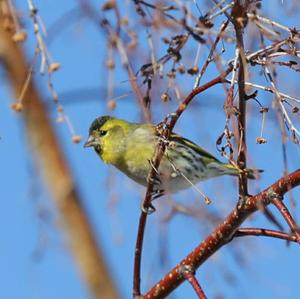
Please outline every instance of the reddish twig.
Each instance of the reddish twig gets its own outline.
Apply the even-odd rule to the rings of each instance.
[[[147,220],[147,213],[143,211],[142,210],[139,220],[138,230],[135,249],[134,263],[133,282],[133,297],[135,298],[141,295],[140,286],[140,285],[141,277],[140,279],[141,265],[142,252],[144,236],[144,232]]]
[[[148,293],[142,298],[163,298],[167,296],[186,279],[179,274],[180,268],[186,264],[196,270],[202,264],[221,247],[231,241],[234,237],[237,229],[245,220],[248,216],[261,209],[261,206],[266,206],[271,203],[272,199],[276,197],[280,198],[291,189],[299,185],[300,185],[300,169],[288,175],[283,177],[263,191],[252,197],[247,197],[243,206],[239,209],[236,207],[214,231],[188,255],[163,278],[150,289]]]
[[[191,93],[182,101],[176,111],[172,115],[170,123],[168,127],[169,131],[169,135],[170,134],[174,127],[178,119],[186,108],[196,95],[217,84],[226,82],[226,76],[231,72],[233,67],[231,63],[228,68],[217,77],[216,78],[197,88],[193,89]]]
[[[229,19],[222,24],[220,31],[215,40],[211,48],[208,56],[199,73],[199,74],[196,79],[195,87],[197,87],[200,83],[201,78],[205,72],[209,64],[213,59],[214,53],[219,42],[229,23]]]
[[[262,211],[263,213],[269,221],[273,224],[280,230],[284,230],[283,226],[281,224],[273,214],[267,207],[263,207]]]
[[[228,69],[219,75],[219,76],[203,85],[197,88],[193,89],[191,93],[182,101],[176,111],[172,114],[170,122],[166,127],[162,134],[163,139],[168,139],[178,119],[185,109],[195,96],[213,86],[220,83],[224,83],[226,76],[232,71],[232,64],[227,68]],[[142,211],[140,217],[137,237],[135,251],[134,266],[133,289],[133,296],[135,297],[141,295],[140,288],[141,259],[142,253],[144,233],[147,219],[147,213],[144,211]],[[166,146],[166,142],[159,142],[154,156],[152,166],[148,175],[149,181],[143,205],[144,209],[151,207],[151,203],[153,188],[152,178],[154,178],[156,174],[157,169],[159,168],[160,162],[164,154]],[[167,119],[165,119],[164,123],[167,124]]]
[[[284,240],[293,242],[297,242],[297,239],[295,235],[286,233],[284,232],[273,230],[261,228],[239,228],[236,232],[234,236],[234,237],[253,236],[260,236],[276,238]]]
[[[280,198],[273,198],[272,200],[272,204],[277,208],[283,217],[285,219],[291,230],[295,235],[298,243],[300,244],[300,233],[299,228],[296,223],[294,219],[286,206]]]
[[[183,267],[182,272],[182,274],[187,281],[191,284],[194,289],[195,293],[197,294],[198,298],[203,299],[207,299],[207,298],[197,279],[193,270],[189,267]]]

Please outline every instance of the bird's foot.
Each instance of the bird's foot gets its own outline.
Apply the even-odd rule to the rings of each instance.
[[[148,215],[149,215],[155,212],[156,210],[154,206],[150,203],[145,203],[145,201],[143,201],[141,205],[141,210]]]

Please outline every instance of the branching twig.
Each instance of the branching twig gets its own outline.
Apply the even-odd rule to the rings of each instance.
[[[294,232],[296,239],[296,240],[300,245],[300,234],[299,225],[298,227],[294,219],[285,205],[282,200],[276,197],[275,196],[272,200],[272,204],[276,207],[286,221],[290,228],[293,234]]]
[[[193,270],[188,267],[183,266],[181,272],[184,274],[182,274],[187,281],[191,284],[194,290],[198,297],[198,298],[203,299],[207,299],[207,298],[197,279]]]
[[[223,23],[220,29],[220,31],[215,40],[211,48],[208,56],[199,73],[196,78],[195,82],[194,87],[195,88],[199,87],[201,78],[205,72],[209,64],[212,60],[214,55],[214,51],[216,50],[217,45],[219,42],[228,25],[229,21],[227,19],[227,21]]]
[[[267,237],[276,238],[288,241],[294,242],[298,242],[297,239],[297,237],[293,234],[284,233],[284,232],[267,229],[261,228],[239,228],[236,232],[234,236],[235,237],[254,236],[260,236]]]
[[[300,185],[300,170],[298,170],[282,178],[263,191],[254,196],[247,198],[242,208],[238,210],[237,206],[214,231],[175,267],[168,273],[145,294],[142,298],[163,298],[167,296],[178,286],[184,281],[184,277],[182,277],[178,274],[182,266],[187,265],[196,270],[203,263],[213,254],[219,249],[233,239],[238,228],[249,216],[260,209],[262,205],[266,206],[270,204],[275,195],[281,198],[287,192],[293,188]]]
[[[194,89],[179,106],[175,112],[176,113],[171,114],[171,119],[168,125],[167,123],[168,119],[166,118],[164,122],[165,128],[162,134],[162,139],[168,139],[178,119],[183,112],[196,95],[219,83],[223,83],[226,77],[232,70],[231,64],[224,72],[214,79],[203,85],[199,87]],[[137,236],[135,251],[134,267],[133,290],[133,295],[138,296],[141,294],[140,289],[140,285],[141,261],[143,245],[144,233],[148,214],[144,211],[142,211],[140,217]],[[166,142],[160,142],[157,147],[153,159],[152,166],[149,173],[149,181],[143,205],[146,211],[151,205],[151,202],[153,190],[153,182],[152,178],[154,178],[158,169],[166,147]]]

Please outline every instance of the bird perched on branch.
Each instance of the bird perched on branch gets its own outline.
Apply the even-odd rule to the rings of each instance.
[[[95,119],[89,129],[89,138],[83,147],[93,147],[101,159],[106,163],[113,165],[136,182],[147,187],[149,170],[152,166],[151,162],[157,145],[162,138],[157,127],[149,124],[137,123],[133,123],[120,119],[109,116],[103,116]],[[164,141],[166,144],[166,149],[158,170],[156,170],[156,175],[153,179],[153,199],[162,195],[167,192],[174,193],[180,190],[185,189],[195,184],[200,181],[219,176],[226,175],[238,176],[242,171],[232,165],[221,162],[211,154],[200,147],[191,141],[172,132],[169,139]],[[261,170],[244,169],[243,172],[251,179],[255,179],[255,173]]]

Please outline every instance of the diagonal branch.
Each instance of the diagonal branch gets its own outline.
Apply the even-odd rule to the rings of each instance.
[[[183,268],[182,270],[184,278],[190,283],[198,297],[198,298],[203,299],[207,299],[207,298],[200,284],[195,276],[194,270],[188,267],[181,267]]]
[[[300,244],[300,233],[299,228],[296,223],[294,219],[290,213],[286,206],[281,199],[277,198],[273,198],[272,200],[272,204],[277,208],[283,217],[286,221],[290,228],[292,232],[293,233],[295,234],[297,242]]]
[[[184,276],[180,274],[180,269],[184,266],[188,266],[195,270],[201,266],[205,261],[219,249],[233,239],[238,228],[249,216],[255,212],[260,210],[262,206],[266,206],[270,204],[273,198],[282,198],[286,192],[300,185],[300,170],[296,171],[283,177],[263,191],[252,197],[247,197],[242,207],[236,207],[214,231],[176,266],[168,273],[145,294],[142,298],[164,298],[167,296],[185,280]]]
[[[63,225],[64,233],[68,237],[70,244],[70,248],[89,289],[94,298],[119,298],[116,288],[108,272],[102,252],[96,241],[88,216],[81,205],[81,200],[72,175],[67,164],[52,127],[47,111],[39,93],[31,79],[24,93],[23,108],[22,115],[24,119],[24,125],[28,140],[31,147],[34,158],[38,160],[38,164],[57,208],[59,212],[60,221]],[[22,89],[28,74],[28,68],[21,48],[17,43],[12,40],[12,33],[4,29],[1,22],[0,31],[0,60],[3,64],[10,82],[13,93],[18,97]],[[4,11],[1,8],[8,4],[6,0],[0,0],[0,20],[6,17],[9,19],[11,16],[4,15]]]

